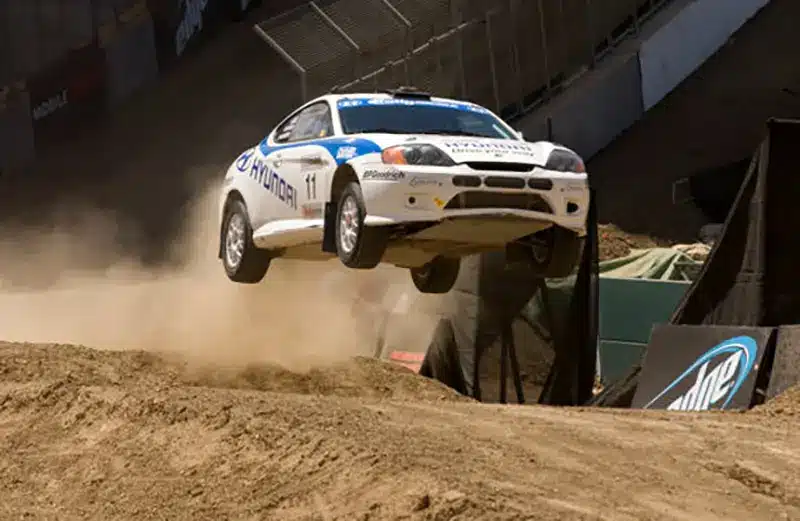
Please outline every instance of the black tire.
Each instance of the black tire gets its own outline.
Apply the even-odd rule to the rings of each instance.
[[[447,257],[437,256],[431,261],[423,266],[410,269],[412,280],[416,288],[422,293],[437,294],[441,294],[449,292],[452,288],[457,280],[460,269],[460,259]]]
[[[389,238],[389,230],[383,227],[365,227],[364,222],[366,215],[366,211],[360,184],[351,181],[344,189],[337,204],[335,226],[335,238],[337,254],[340,260],[346,267],[356,269],[373,269],[380,263],[387,246]],[[344,225],[343,216],[344,212],[353,212],[355,208],[356,215],[349,216],[354,220],[355,227],[351,229],[355,235],[349,245],[343,238]]]
[[[435,328],[432,340],[427,350],[419,371],[419,375],[439,381],[463,395],[468,396],[469,392],[459,358],[457,344],[451,321],[447,319],[441,319]]]
[[[264,277],[270,265],[271,259],[269,252],[257,248],[252,241],[253,232],[245,205],[241,200],[235,199],[228,203],[224,216],[220,235],[222,264],[229,279],[234,282],[248,284],[254,284],[260,282]],[[241,254],[237,255],[231,250],[234,246],[235,237],[232,235],[240,232],[232,230],[232,225],[237,227],[236,221],[243,229]]]
[[[529,260],[535,273],[543,278],[559,278],[566,277],[572,274],[578,264],[584,240],[574,232],[559,226],[553,225],[548,229],[535,235],[532,240],[538,242],[537,246],[531,248]]]

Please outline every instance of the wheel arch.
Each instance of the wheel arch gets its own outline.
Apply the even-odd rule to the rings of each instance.
[[[331,180],[330,189],[328,196],[328,200],[325,205],[324,216],[322,250],[331,253],[336,253],[335,238],[335,222],[337,211],[338,203],[342,193],[347,185],[352,182],[359,183],[359,180],[353,165],[345,163],[336,168]]]
[[[339,199],[346,186],[351,182],[359,183],[359,179],[353,166],[348,163],[344,163],[335,170],[330,187],[329,202],[335,205],[338,204]]]

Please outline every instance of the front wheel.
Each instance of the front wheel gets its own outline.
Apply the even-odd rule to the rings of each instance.
[[[349,268],[360,269],[370,269],[375,267],[380,263],[387,246],[389,237],[389,230],[383,227],[368,227],[364,225],[366,211],[361,188],[358,183],[352,182],[346,186],[338,202],[336,216],[336,247],[338,256],[341,262]]]
[[[412,280],[416,288],[422,293],[442,294],[450,291],[454,285],[458,276],[460,269],[460,259],[447,257],[437,256],[430,262],[420,267],[410,269]]]
[[[243,202],[239,200],[232,200],[228,205],[224,216],[221,236],[222,246],[222,262],[227,275],[230,280],[237,283],[254,284],[260,282],[265,275],[271,263],[271,259],[267,251],[259,249],[254,245],[252,238],[252,229],[247,211]]]

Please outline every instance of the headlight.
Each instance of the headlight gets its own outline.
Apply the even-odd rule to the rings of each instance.
[[[387,164],[404,165],[447,166],[451,166],[455,164],[453,160],[437,147],[427,144],[412,144],[395,146],[382,150],[382,161]]]
[[[551,152],[545,165],[545,169],[561,172],[582,173],[586,173],[586,169],[583,160],[576,154],[570,150],[557,148]]]

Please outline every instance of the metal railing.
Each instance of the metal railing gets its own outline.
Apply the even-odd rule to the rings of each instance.
[[[370,91],[406,84],[443,96],[463,98],[491,107],[507,118],[520,114],[561,89],[581,73],[594,66],[595,62],[624,37],[639,30],[641,24],[670,0],[407,0],[319,0],[255,25],[255,30],[298,74],[302,101],[332,90],[343,92]]]

